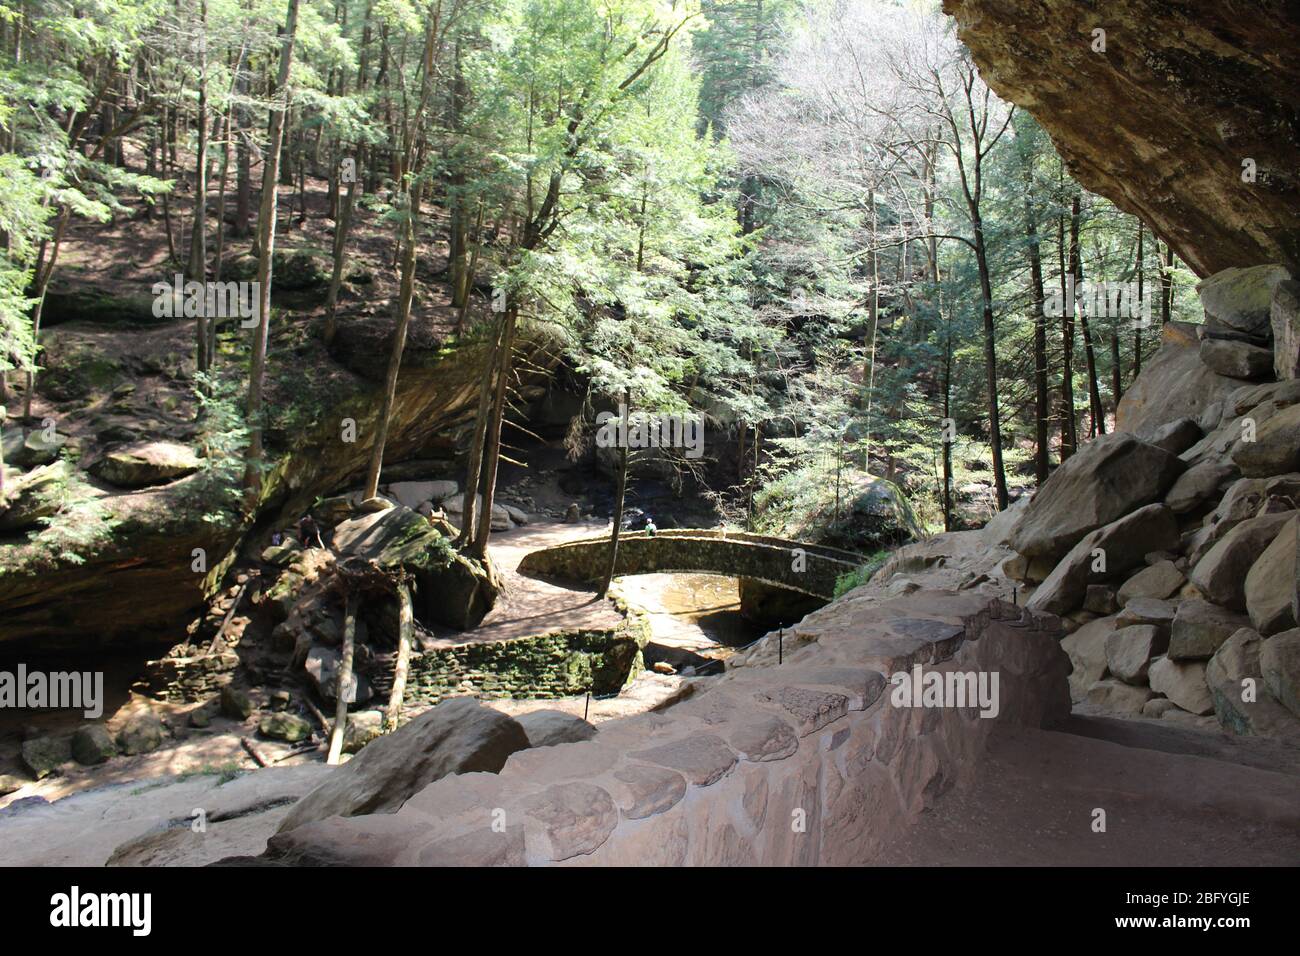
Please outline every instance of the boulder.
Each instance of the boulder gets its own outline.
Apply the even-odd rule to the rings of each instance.
[[[1300,469],[1300,404],[1295,404],[1273,415],[1257,427],[1254,441],[1238,440],[1231,450],[1231,458],[1245,477],[1267,477]]]
[[[592,738],[597,732],[595,727],[584,719],[562,711],[548,709],[535,711],[520,715],[515,719],[523,727],[531,748],[546,747],[566,743],[575,743]]]
[[[1186,581],[1185,577],[1172,560],[1165,559],[1146,567],[1131,577],[1120,586],[1117,597],[1120,608],[1124,607],[1131,601],[1138,598],[1166,599],[1176,594]]]
[[[443,500],[442,506],[453,523],[459,526],[464,514],[462,496],[455,495]],[[498,531],[510,530],[512,526],[509,513],[501,504],[494,503],[492,511],[491,530]],[[477,495],[475,499],[475,515],[480,514],[483,504],[483,499],[481,495]]]
[[[1181,711],[1173,701],[1163,697],[1156,697],[1147,701],[1142,710],[1142,716],[1152,718],[1158,719],[1164,716],[1172,710]]]
[[[408,508],[415,509],[422,503],[435,500],[455,493],[457,486],[455,482],[435,481],[405,481],[390,483],[387,493],[400,504]],[[442,496],[436,495],[437,491],[443,491]],[[449,484],[451,490],[445,490]]]
[[[3,458],[7,465],[24,469],[30,469],[53,463],[67,444],[69,436],[56,432],[48,432],[42,428],[31,430],[25,436],[20,428],[14,428],[3,435]]]
[[[1291,380],[1251,385],[1243,385],[1233,391],[1225,401],[1225,407],[1232,416],[1239,416],[1265,405],[1278,409],[1289,407],[1300,402],[1300,381]]]
[[[1093,440],[1063,464],[1044,483],[1025,510],[1023,517],[1010,538],[1010,546],[1030,558],[1042,557],[1055,560],[1063,556],[1086,535],[1125,516],[1137,508],[1162,498],[1187,466],[1171,453],[1124,433],[1112,433]]]
[[[1217,429],[1222,422],[1224,411],[1224,401],[1214,401],[1205,407],[1197,418],[1197,422],[1202,432],[1207,434]]]
[[[1263,640],[1259,655],[1260,667],[1265,684],[1274,697],[1294,715],[1300,718],[1300,628],[1294,628]]]
[[[1179,603],[1170,630],[1168,657],[1174,661],[1208,660],[1232,633],[1249,624],[1248,618],[1205,601],[1192,599]]]
[[[1278,380],[1300,380],[1300,281],[1286,280],[1277,284],[1273,291],[1270,313],[1274,345],[1273,350],[1274,372]]]
[[[310,737],[312,733],[312,726],[308,721],[294,714],[283,712],[264,715],[261,719],[258,728],[262,736],[291,743],[296,743]]]
[[[1107,712],[1132,716],[1140,715],[1145,705],[1153,696],[1150,688],[1128,684],[1115,679],[1102,679],[1089,686],[1086,697],[1087,702]]]
[[[320,786],[303,797],[289,812],[278,829],[282,833],[311,822],[331,817],[396,812],[409,798],[433,782],[449,774],[498,773],[510,755],[529,746],[525,732],[516,720],[469,698],[455,698],[439,704],[397,730],[370,743],[351,760],[333,772]]]
[[[341,523],[335,530],[334,548],[342,553],[370,558],[387,567],[401,566],[415,574],[417,586],[413,595],[416,616],[420,621],[444,624],[461,630],[476,627],[495,604],[498,592],[497,583],[489,563],[473,560],[452,550],[443,535],[424,517],[404,506],[396,506],[381,512],[361,516]]]
[[[1108,615],[1116,613],[1119,609],[1115,588],[1105,585],[1089,584],[1087,588],[1083,602],[1083,610],[1090,613],[1100,615]]]
[[[309,250],[277,250],[273,256],[273,295],[284,293],[324,293],[331,280],[330,263],[328,259]],[[223,264],[223,275],[229,278],[241,280],[256,280],[258,263],[257,257],[250,254],[241,254],[232,257]]]
[[[1208,460],[1196,464],[1180,475],[1165,497],[1165,502],[1176,515],[1191,512],[1217,496],[1225,483],[1239,476],[1239,471],[1233,463],[1216,460]]]
[[[71,741],[69,736],[43,736],[25,740],[21,746],[21,759],[34,776],[38,780],[56,772],[66,763],[72,759]]]
[[[71,741],[71,752],[74,759],[85,765],[94,765],[102,763],[117,755],[117,749],[112,736],[103,724],[88,724],[78,729],[73,735]]]
[[[1269,264],[1249,267],[1237,267],[1224,269],[1200,281],[1196,287],[1207,320],[1247,337],[1261,341],[1267,340],[1271,332],[1271,306],[1276,286],[1292,277],[1283,265]]]
[[[1206,681],[1206,664],[1202,662],[1175,661],[1165,656],[1159,656],[1150,663],[1148,674],[1151,690],[1164,695],[1182,709],[1197,715],[1206,715],[1213,712],[1213,702]]]
[[[166,483],[196,472],[202,463],[189,446],[167,441],[139,443],[110,451],[88,468],[91,472],[105,482],[119,487],[131,489]]]
[[[14,532],[32,529],[41,526],[43,518],[49,518],[58,512],[69,480],[75,471],[75,466],[69,461],[58,461],[9,480],[6,486],[6,498],[0,502],[0,532]]]
[[[1243,735],[1279,736],[1293,738],[1300,734],[1300,720],[1280,704],[1264,678],[1261,660],[1264,643],[1258,633],[1248,628],[1243,628],[1233,634],[1218,650],[1207,666],[1206,677],[1218,720],[1224,728]]]
[[[1177,456],[1197,443],[1202,437],[1202,429],[1195,419],[1183,417],[1162,425],[1146,434],[1146,441]]]
[[[1278,532],[1247,573],[1244,587],[1246,608],[1254,628],[1265,636],[1296,627],[1295,604],[1297,588],[1297,562],[1300,557],[1300,518],[1292,517]]]
[[[1169,630],[1176,614],[1178,605],[1175,601],[1150,598],[1133,598],[1124,607],[1116,619],[1116,625],[1122,627],[1143,624],[1149,624]]]
[[[1273,373],[1273,353],[1270,349],[1238,341],[1207,338],[1201,342],[1199,354],[1202,362],[1221,375],[1241,379],[1251,380],[1271,377]]]
[[[1111,616],[1097,619],[1083,625],[1061,640],[1061,647],[1068,655],[1072,668],[1069,678],[1071,700],[1076,703],[1085,699],[1092,685],[1101,680],[1107,670],[1106,641],[1115,626],[1115,618]]]
[[[252,714],[253,706],[249,697],[245,691],[228,684],[220,690],[219,707],[223,716],[240,721],[246,720]]]
[[[1188,578],[1210,601],[1238,611],[1246,610],[1245,584],[1248,572],[1278,533],[1296,515],[1293,511],[1265,515],[1243,521],[1235,526],[1205,553],[1193,566]]]
[[[456,553],[447,567],[421,577],[419,587],[413,597],[417,610],[417,615],[421,620],[439,623],[461,630],[469,630],[478,626],[494,605],[498,594],[498,588],[490,566]]]
[[[377,710],[366,710],[349,714],[343,737],[343,753],[355,754],[368,744],[382,735],[384,716],[384,712]]]
[[[1116,419],[1118,430],[1144,436],[1165,424],[1183,418],[1199,419],[1207,407],[1224,399],[1240,382],[1217,373],[1200,361],[1196,327],[1187,323],[1171,322],[1165,324],[1161,332],[1162,343],[1157,353],[1144,363],[1141,373],[1124,393],[1118,405]]]
[[[1176,547],[1179,540],[1177,524],[1171,511],[1162,504],[1150,504],[1088,534],[1073,547],[1036,591],[1026,605],[1032,610],[1065,615],[1080,606],[1089,584],[1118,574],[1143,563],[1145,554],[1154,549]],[[1099,560],[1104,560],[1104,570],[1092,570]]]
[[[1262,504],[1267,500],[1266,489],[1267,483],[1264,479],[1245,478],[1233,483],[1215,508],[1205,519],[1203,527],[1193,535],[1187,552],[1190,565],[1194,566],[1211,548],[1231,530],[1242,522],[1257,515]]]
[[[529,521],[527,513],[518,508],[508,504],[502,504],[501,506],[513,523],[522,526],[528,525]]]
[[[304,667],[313,685],[322,699],[328,702],[335,702],[338,685],[339,669],[341,659],[339,652],[327,646],[315,645],[308,652]],[[353,669],[346,691],[346,700],[349,705],[367,702],[373,695],[369,681]]]
[[[768,513],[774,517],[774,524],[765,531],[796,540],[818,543],[866,553],[921,537],[923,532],[906,494],[898,485],[883,478],[858,473],[846,476],[838,502],[833,485],[817,482],[792,485],[790,492],[768,503]]]
[[[1118,629],[1109,634],[1105,641],[1105,651],[1107,666],[1113,676],[1127,683],[1136,685],[1145,683],[1151,659],[1167,650],[1168,636],[1155,626],[1147,625],[1137,625]]]
[[[163,741],[165,730],[159,718],[151,713],[139,713],[129,718],[117,734],[117,743],[124,755],[135,755],[149,753],[159,748]]]

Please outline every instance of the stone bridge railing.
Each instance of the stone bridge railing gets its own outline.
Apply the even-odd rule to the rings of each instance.
[[[859,567],[863,558],[850,552],[784,539],[731,531],[676,529],[658,532],[652,537],[644,532],[620,533],[616,575],[700,572],[747,578],[828,600],[832,598],[838,577]],[[588,582],[600,581],[605,573],[610,545],[609,536],[569,542],[527,554],[519,566],[521,572]]]
[[[921,591],[882,603],[860,589],[806,618],[785,636],[781,655],[772,634],[743,655],[723,677],[700,683],[702,691],[664,710],[601,724],[593,740],[517,751],[499,772],[444,776],[414,795],[397,812],[320,819],[273,837],[267,856],[283,862],[340,865],[864,865],[946,791],[970,782],[991,730],[1000,724],[1043,726],[1067,716],[1069,660],[1059,646],[1059,622],[976,592]],[[916,666],[945,675],[997,674],[996,716],[981,717],[973,706],[911,707],[893,699],[889,676]]]

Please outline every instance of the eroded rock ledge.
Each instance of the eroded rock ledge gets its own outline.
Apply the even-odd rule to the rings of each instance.
[[[961,40],[970,48],[984,78],[999,95],[1028,110],[1045,127],[1078,182],[1148,222],[1202,277],[1228,267],[1275,261],[1294,267],[1300,263],[1300,188],[1294,156],[1300,144],[1299,32],[1295,4],[1277,0],[1235,4],[1214,0],[1097,0],[1084,4],[1069,0],[944,0],[943,9],[956,19]],[[1094,29],[1106,30],[1105,52],[1094,51]],[[1243,182],[1243,160],[1254,161],[1254,182]]]
[[[923,591],[883,602],[866,587],[811,615],[779,641],[774,633],[756,645],[706,691],[664,711],[605,724],[591,741],[517,751],[499,772],[445,776],[414,795],[397,812],[319,819],[273,837],[261,862],[333,865],[548,865],[555,864],[762,865],[857,864],[869,862],[885,842],[946,791],[967,782],[991,730],[999,721],[1034,726],[1050,724],[1068,713],[1067,660],[1059,646],[1059,622],[978,592]],[[892,704],[888,676],[916,664],[928,670],[999,673],[999,713],[982,719],[975,707],[903,708]]]

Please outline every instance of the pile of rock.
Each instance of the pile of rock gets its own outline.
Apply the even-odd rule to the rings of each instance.
[[[161,747],[168,732],[162,721],[150,711],[137,711],[111,723],[99,722],[87,723],[68,734],[29,734],[21,746],[21,759],[27,770],[38,780],[59,772],[63,766],[73,760],[87,766],[101,764],[118,755],[132,756],[149,753]]]
[[[392,483],[380,489],[388,498],[427,517],[444,517],[458,528],[463,517],[463,495],[457,482],[450,480],[413,480]],[[529,517],[525,511],[512,505],[495,501],[492,509],[491,530],[497,532],[506,531],[529,524]],[[476,514],[482,508],[483,500],[479,494],[476,498]]]
[[[1074,632],[1063,642],[1073,661],[1072,696],[1106,711],[1192,720],[1214,714],[1220,724],[1241,733],[1300,735],[1300,415],[1300,288],[1280,265],[1223,271],[1198,285],[1207,316],[1194,355],[1217,379],[1239,380],[1225,393],[1220,382],[1194,396],[1176,386],[1162,402],[1134,387],[1141,407],[1126,411],[1141,422],[1136,434],[1120,432],[1094,439],[1060,467],[1035,495],[1006,539],[1015,553],[1002,564],[1006,575],[1032,588],[1029,608],[1061,615]],[[1171,323],[1155,363],[1163,377],[1182,367],[1182,382],[1207,380],[1188,364],[1189,330]]]

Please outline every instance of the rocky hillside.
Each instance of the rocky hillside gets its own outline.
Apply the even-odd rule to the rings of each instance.
[[[274,530],[291,524],[320,498],[349,489],[365,468],[385,371],[378,357],[394,323],[384,301],[353,308],[328,350],[319,339],[310,316],[286,311],[272,348],[292,358],[269,386],[276,415],[268,440],[273,458],[260,505],[251,522],[239,513],[230,475],[222,472],[218,410],[199,414],[185,342],[189,329],[183,319],[162,326],[119,318],[106,326],[92,315],[57,324],[43,339],[48,360],[56,370],[41,380],[36,410],[57,429],[5,429],[5,459],[11,470],[0,527],[4,561],[0,573],[0,641],[40,641],[46,649],[170,637],[216,588],[244,542],[256,556]],[[460,429],[474,416],[484,351],[472,338],[451,347],[452,331],[440,313],[413,321],[393,406],[384,481],[425,476],[435,469],[455,473],[452,461]],[[537,385],[555,360],[536,352],[526,338],[522,344],[537,377],[525,377],[520,399],[533,402],[546,391]],[[45,520],[57,515],[54,528],[41,531]]]
[[[1120,406],[1120,432],[1098,437],[1062,465],[1030,500],[1023,500],[981,531],[944,535],[903,549],[873,578],[872,587],[896,594],[926,587],[978,588],[1011,595],[1034,611],[1059,615],[1070,635],[1063,641],[1072,661],[1071,696],[1082,709],[1220,725],[1237,733],[1300,738],[1300,327],[1296,283],[1284,267],[1269,265],[1220,272],[1197,287],[1206,311],[1204,324],[1172,323],[1164,328],[1162,349]]]

